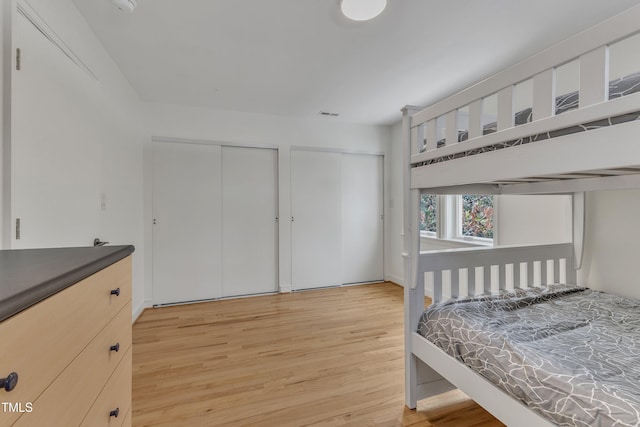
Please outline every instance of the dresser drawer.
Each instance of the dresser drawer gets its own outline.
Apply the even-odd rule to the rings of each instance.
[[[0,324],[0,343],[11,343],[0,347],[0,358],[4,372],[17,372],[19,377],[17,386],[10,392],[0,391],[2,401],[27,403],[35,401],[52,382],[125,305],[130,304],[131,294],[131,257],[127,257],[16,315],[8,319]],[[1,425],[9,425],[23,414],[18,413],[1,413]],[[119,296],[111,294],[111,291],[119,288]]]
[[[131,345],[131,306],[129,302],[120,311],[112,321],[106,326],[48,388],[33,403],[33,411],[28,414],[23,414],[14,425],[18,427],[43,426],[55,426],[66,427],[79,425],[87,412],[120,362]],[[109,348],[118,345],[118,352]]]
[[[132,352],[130,348],[126,353],[118,366],[82,422],[81,426],[92,427],[99,427],[103,426],[107,427],[121,426],[127,418],[127,415],[131,408],[132,366]],[[110,414],[115,411],[119,412],[117,417]]]
[[[132,409],[130,408],[126,416],[123,421],[122,426],[123,427],[131,427],[132,423]]]

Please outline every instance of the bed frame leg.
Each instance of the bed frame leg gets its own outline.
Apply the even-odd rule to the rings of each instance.
[[[424,285],[423,281],[417,280],[417,289],[412,289],[407,283],[404,290],[405,308],[405,329],[404,333],[405,345],[405,405],[411,409],[416,409],[418,397],[418,388],[421,377],[420,373],[422,362],[413,354],[412,347],[412,339],[413,331],[417,330],[418,322],[424,308]]]
[[[418,393],[417,381],[418,377],[418,373],[417,362],[416,357],[412,354],[406,355],[405,370],[405,402],[406,406],[410,409],[414,409],[417,407]]]

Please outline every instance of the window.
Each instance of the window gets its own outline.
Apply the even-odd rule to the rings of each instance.
[[[459,212],[458,216],[459,222],[458,233],[459,237],[465,238],[470,237],[484,239],[493,239],[493,234],[494,226],[493,222],[494,216],[493,197],[486,195],[460,195],[458,199]]]
[[[437,230],[437,196],[433,195],[421,195],[420,216],[420,230],[435,234],[436,234]]]
[[[423,237],[455,241],[466,241],[471,244],[492,244],[494,236],[494,197],[489,195],[422,195],[420,202],[420,229]]]

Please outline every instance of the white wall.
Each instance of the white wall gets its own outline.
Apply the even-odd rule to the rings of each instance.
[[[27,46],[23,53],[23,71],[13,71],[12,82],[13,93],[11,130],[13,134],[11,185],[13,192],[10,215],[12,225],[16,217],[29,218],[23,225],[24,239],[16,240],[12,229],[10,247],[90,246],[95,236],[114,244],[135,244],[133,283],[133,312],[140,310],[143,304],[143,235],[142,148],[145,137],[141,117],[141,103],[117,66],[103,48],[71,0],[29,0],[30,4],[41,18],[96,76],[97,80],[91,78],[41,35],[22,16],[20,31],[13,30],[14,40]],[[107,202],[105,208],[101,209],[101,197]],[[39,92],[44,87],[47,93]]]
[[[631,297],[640,298],[640,282],[635,268],[638,264],[638,242],[640,242],[640,228],[638,224],[638,212],[640,212],[640,190],[628,190],[624,191],[610,191],[590,192],[586,193],[586,211],[585,248],[582,268],[578,273],[578,284],[596,289]]]
[[[277,116],[213,110],[173,105],[147,104],[145,109],[146,115],[146,126],[153,137],[166,137],[180,139],[191,139],[261,147],[274,147],[279,149],[279,214],[280,218],[279,237],[279,273],[280,289],[285,290],[291,286],[291,223],[285,219],[291,218],[290,151],[292,147],[309,147],[385,154],[385,193],[388,193],[388,183],[391,172],[389,166],[389,151],[390,129],[385,126],[377,126],[346,124],[334,119],[321,117],[313,120],[303,120]],[[144,166],[145,184],[145,247],[151,249],[152,226],[151,190],[152,177],[151,162],[151,142],[145,148]],[[152,281],[149,273],[145,285],[145,300],[147,305],[152,302]],[[152,256],[149,249],[145,259],[145,271],[150,272],[152,265]],[[390,227],[386,224],[385,235]],[[385,217],[389,216],[387,211]]]
[[[390,193],[387,199],[387,204],[389,208],[389,221],[386,223],[388,231],[388,238],[385,245],[388,249],[388,255],[385,256],[385,271],[386,279],[398,284],[404,285],[404,262],[401,255],[403,251],[403,169],[404,165],[403,156],[402,123],[399,122],[391,127],[390,136],[390,150],[389,169],[390,173],[389,184]]]
[[[498,214],[498,233],[500,245],[521,245],[563,243],[572,241],[572,211],[571,196],[559,195],[500,195]]]

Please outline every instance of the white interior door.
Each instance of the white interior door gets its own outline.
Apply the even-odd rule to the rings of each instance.
[[[153,214],[154,218],[153,241],[153,304],[163,304],[217,298],[222,295],[221,276],[222,244],[222,211],[220,203],[222,194],[221,175],[221,146],[157,142],[153,148]]]
[[[294,290],[337,285],[342,284],[342,189],[342,155],[338,153],[291,150],[291,161],[292,235],[292,286]]]
[[[343,283],[356,283],[383,280],[383,165],[382,156],[375,155],[346,154],[342,155],[342,229]]]
[[[222,150],[222,225],[223,242],[222,265],[222,297],[272,292],[278,291],[277,277],[277,151],[272,149],[245,148],[224,146]]]
[[[12,211],[12,226],[11,248],[23,248],[91,245],[101,228],[100,196],[102,181],[99,141],[103,138],[95,110],[87,107],[99,91],[100,85],[65,56],[56,46],[20,13],[16,14],[15,43],[22,50],[22,69],[13,72],[11,167]],[[18,217],[21,224],[21,234],[17,240],[15,226]],[[69,130],[73,130],[73,137],[69,137]]]

